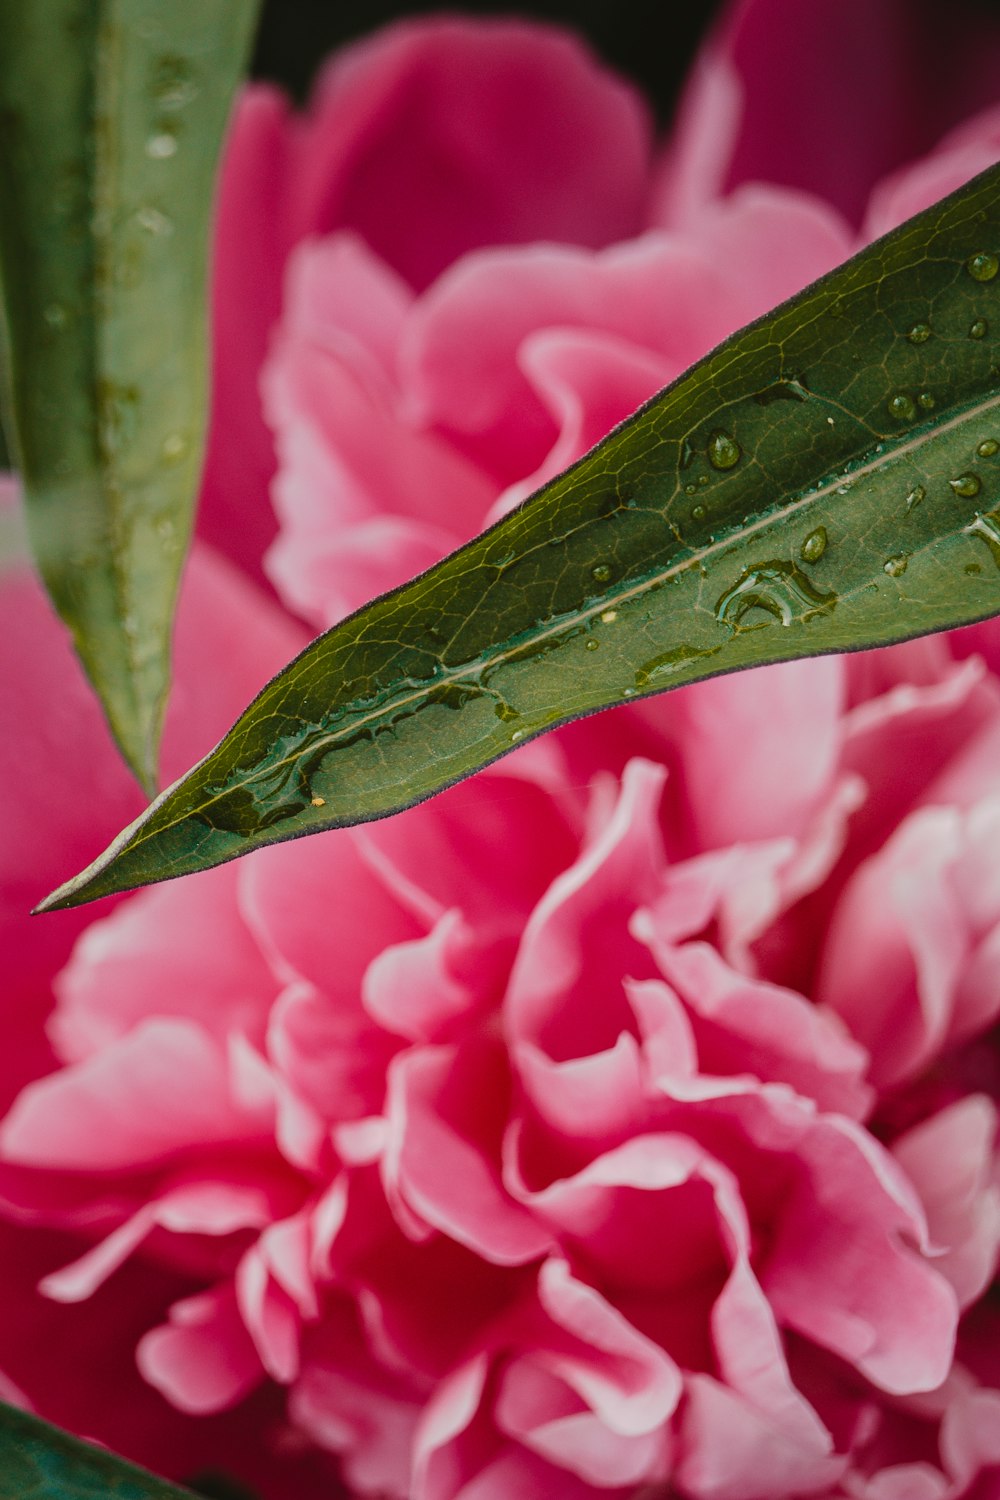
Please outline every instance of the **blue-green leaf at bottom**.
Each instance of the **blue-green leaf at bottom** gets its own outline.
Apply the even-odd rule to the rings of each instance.
[[[0,1500],[195,1500],[192,1492],[175,1486],[99,1448],[83,1443],[31,1414],[0,1404]]]
[[[218,747],[162,796],[93,865],[42,903],[47,910],[206,868],[266,844],[390,814],[429,796],[549,728],[588,713],[724,672],[781,660],[883,644],[984,618],[1000,611],[1000,167],[994,167],[724,343],[499,524],[412,582],[376,600],[315,641],[265,688]]]

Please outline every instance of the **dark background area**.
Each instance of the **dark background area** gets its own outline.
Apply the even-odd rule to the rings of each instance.
[[[589,0],[507,0],[466,0],[462,4],[442,5],[405,0],[365,0],[364,4],[345,5],[343,0],[265,0],[252,69],[254,75],[282,83],[297,99],[304,99],[316,68],[332,49],[400,17],[439,12],[486,15],[521,15],[568,25],[583,33],[600,56],[637,82],[653,104],[662,125],[669,121],[678,90],[697,45],[721,7],[721,0]]]

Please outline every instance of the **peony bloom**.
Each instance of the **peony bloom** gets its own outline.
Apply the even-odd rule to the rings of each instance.
[[[12,959],[0,1173],[5,1289],[0,1292],[0,1365],[42,1412],[175,1474],[231,1465],[272,1496],[347,1493],[403,1500],[793,1499],[980,1500],[1000,1494],[1000,1320],[990,1295],[999,1254],[1000,886],[992,856],[1000,833],[1000,627],[992,624],[855,658],[822,658],[719,679],[573,726],[397,818],[271,849],[187,880],[25,926],[21,912],[132,814],[131,794],[60,639],[23,569],[5,573],[0,606],[25,647],[1,697],[12,831],[4,896]],[[715,342],[1000,155],[1000,112],[936,118],[937,144],[887,107],[829,180],[768,133],[766,36],[793,17],[802,78],[876,12],[889,58],[926,20],[887,1],[804,7],[754,0],[732,10],[698,65],[667,154],[654,161],[643,107],[566,35],[519,23],[440,20],[397,26],[333,62],[306,121],[292,120],[271,91],[249,93],[232,139],[220,215],[216,430],[206,487],[206,533],[238,558],[242,573],[203,544],[188,576],[167,769],[193,761],[312,625],[322,627],[440,557],[560,469]],[[232,466],[242,455],[274,500],[234,536]],[[107,1371],[101,1400],[49,1353],[49,1333]],[[261,387],[273,448],[244,375],[268,348]],[[248,579],[269,578],[283,609]]]

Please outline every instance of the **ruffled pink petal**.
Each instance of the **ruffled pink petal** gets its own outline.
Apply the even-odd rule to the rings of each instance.
[[[386,1031],[410,1041],[429,1042],[437,1039],[450,1023],[471,1020],[478,995],[488,994],[493,987],[494,973],[489,954],[477,953],[474,932],[457,909],[444,913],[425,937],[387,947],[374,957],[365,972],[362,984],[362,998],[366,1011]],[[474,988],[456,977],[479,968],[478,983]]]
[[[264,1371],[242,1320],[230,1283],[172,1305],[168,1323],[146,1333],[137,1346],[136,1357],[142,1376],[180,1410],[194,1414],[220,1411],[242,1399],[262,1380]]]
[[[868,241],[888,232],[904,221],[934,204],[995,163],[1000,157],[1000,111],[995,106],[970,120],[946,138],[930,156],[893,174],[874,188],[863,226],[862,238]]]
[[[934,1265],[952,1284],[963,1308],[974,1302],[993,1278],[1000,1252],[1000,1187],[994,1181],[994,1154],[997,1136],[997,1109],[984,1095],[970,1095],[907,1132],[893,1144],[892,1151],[919,1193],[927,1213],[929,1238],[935,1247]]]
[[[491,509],[486,520],[492,523],[565,469],[679,373],[672,361],[598,329],[541,329],[526,336],[518,354],[519,367],[556,424],[557,436],[539,468],[506,488]]]
[[[543,1337],[535,1357],[544,1369],[563,1381],[614,1432],[625,1436],[650,1433],[662,1425],[676,1410],[682,1384],[679,1370],[667,1353],[635,1328],[602,1294],[572,1273],[567,1262],[553,1257],[544,1262],[538,1277],[538,1305],[563,1335],[548,1348]]]
[[[236,1270],[234,1281],[236,1300],[241,1316],[265,1371],[274,1379],[285,1384],[294,1380],[299,1370],[301,1315],[292,1297],[270,1269],[263,1237],[243,1256]]]
[[[740,182],[764,180],[815,193],[859,224],[872,185],[903,162],[928,149],[949,126],[995,99],[995,74],[1000,51],[1000,27],[966,4],[946,29],[932,0],[822,0],[804,7],[795,0],[742,0],[729,8],[704,51],[683,100],[662,191],[673,222]],[[966,36],[975,31],[976,47],[966,46]],[[850,109],[843,107],[849,79]]]
[[[551,736],[525,746],[470,780],[441,793],[433,803],[369,825],[360,833],[367,861],[414,911],[414,892],[422,892],[425,931],[448,909],[459,909],[476,934],[472,973],[479,969],[482,953],[491,942],[510,950],[528,914],[557,873],[571,863],[579,847],[580,795],[568,782],[559,745]]]
[[[906,1240],[926,1243],[926,1225],[913,1190],[889,1156],[861,1128],[837,1116],[815,1117],[771,1088],[760,1098],[734,1099],[729,1106],[760,1147],[781,1153],[792,1150],[798,1186],[787,1194],[759,1276],[778,1320],[851,1362],[877,1387],[894,1393],[933,1389],[946,1376],[952,1357],[958,1303],[951,1288],[926,1259],[906,1246]],[[722,1114],[727,1108],[722,1100],[715,1107]]]
[[[554,1061],[544,1051],[528,1042],[516,1043],[509,1049],[523,1101],[531,1118],[531,1131],[526,1139],[523,1118],[514,1121],[505,1142],[505,1156],[515,1181],[522,1185],[527,1180],[536,1181],[542,1169],[531,1144],[540,1131],[549,1143],[554,1136],[572,1151],[601,1150],[620,1140],[629,1130],[643,1126],[650,1109],[644,1093],[643,1060],[635,1037],[622,1031],[612,1047],[583,1057]],[[624,989],[631,1005],[638,1015],[634,991],[647,988],[653,981],[640,985],[624,981]]]
[[[916,800],[967,805],[971,797],[982,796],[994,786],[986,772],[989,754],[983,756],[978,777],[956,775],[966,754],[971,753],[978,738],[991,730],[1000,735],[1000,702],[996,683],[983,672],[982,664],[972,658],[957,669],[947,665],[943,675],[923,683],[904,680],[852,707],[843,719],[843,766],[862,778],[876,795],[870,795],[855,819],[851,851],[855,859],[869,849],[880,846]],[[937,784],[946,767],[948,775],[947,796]],[[901,757],[898,747],[905,739],[907,753]],[[892,651],[867,654],[876,657],[892,656]]]
[[[783,1081],[814,1100],[820,1108],[862,1118],[872,1102],[872,1091],[864,1081],[868,1060],[867,1052],[852,1039],[831,1015],[820,1012],[795,991],[749,978],[731,969],[708,943],[688,943],[678,947],[658,941],[654,929],[639,916],[632,926],[637,936],[648,943],[665,978],[684,1001],[692,1017],[700,1066],[706,1074],[727,1076],[750,1073],[765,1081]]]
[[[950,808],[928,808],[910,816],[880,853],[861,866],[845,890],[832,919],[819,970],[817,996],[838,1013],[872,1055],[872,1079],[881,1087],[914,1075],[939,1052],[952,1028],[955,991],[969,947],[968,925],[951,876],[961,851],[962,829],[959,816]]]
[[[336,1121],[361,1117],[381,1103],[385,1065],[399,1046],[370,1024],[359,1008],[346,1011],[330,994],[305,981],[290,984],[274,1003],[268,1025],[267,1053],[290,1092],[322,1120]]]
[[[237,1107],[230,1098],[227,1060],[215,1041],[187,1020],[153,1018],[139,1024],[126,1036],[93,1057],[43,1078],[23,1091],[0,1127],[0,1151],[7,1161],[80,1171],[109,1171],[150,1166],[169,1161],[185,1151],[216,1143],[252,1140],[261,1134],[261,1119]],[[185,1080],[181,1091],[176,1080]]]
[[[353,1340],[331,1354],[331,1363],[316,1360],[306,1364],[289,1397],[289,1414],[312,1441],[343,1457],[343,1471],[356,1493],[394,1496],[398,1500],[408,1500],[413,1439],[420,1412],[419,1394],[403,1380],[377,1368]],[[339,1352],[342,1363],[339,1369],[332,1362]]]
[[[971,1484],[981,1475],[980,1484],[973,1489],[974,1495],[982,1494],[986,1500],[1000,1488],[1000,1391],[980,1389],[963,1393],[949,1407],[942,1421],[940,1443],[942,1458],[958,1489]]]
[[[500,1430],[564,1471],[597,1486],[613,1488],[666,1478],[669,1469],[670,1437],[665,1427],[636,1435],[616,1433],[596,1417],[564,1382],[555,1377],[537,1360],[527,1356],[508,1363],[499,1382],[493,1416]]]
[[[383,517],[343,527],[336,541],[315,542],[315,535],[297,527],[286,527],[266,557],[267,570],[283,600],[322,630],[329,628],[370,601],[426,571],[457,547],[462,538],[441,528],[398,517]]]
[[[239,914],[236,898],[239,868],[231,863],[193,878],[141,892],[108,917],[93,923],[78,941],[69,964],[56,981],[57,1006],[48,1030],[63,1061],[79,1061],[113,1044],[151,1015],[186,1017],[222,1041],[233,1030],[259,1037],[276,984]]]
[[[676,1479],[696,1500],[745,1500],[749,1495],[785,1500],[825,1492],[844,1470],[844,1461],[831,1456],[820,1424],[815,1421],[811,1444],[797,1434],[784,1434],[750,1398],[710,1376],[696,1373],[686,1381],[686,1396],[680,1436],[682,1455],[676,1471]]]
[[[755,672],[725,676],[694,685],[663,700],[664,729],[681,765],[670,796],[693,849],[724,847],[733,843],[800,834],[831,788],[837,763],[839,723],[843,704],[843,667],[838,658],[826,657],[811,661],[785,663]],[[761,699],[767,699],[767,715],[761,718]],[[734,743],[740,747],[738,756],[731,753]]]
[[[663,864],[656,814],[664,779],[663,768],[636,760],[627,768],[616,807],[576,863],[555,881],[530,918],[520,944],[505,1003],[505,1020],[511,1038],[532,1040],[559,1061],[612,1046],[620,1030],[628,1029],[630,1016],[621,985],[622,974],[646,978],[644,954],[628,933],[627,924],[633,909],[652,895]]]
[[[646,113],[633,91],[598,64],[574,36],[507,19],[481,22],[444,17],[398,24],[338,55],[320,80],[309,119],[299,135],[300,169],[295,185],[300,223],[353,226],[376,252],[417,287],[423,287],[464,252],[476,246],[548,240],[599,246],[627,236],[638,227],[648,161],[649,137]]]
[[[213,1181],[188,1183],[168,1191],[150,1201],[115,1231],[74,1263],[46,1276],[38,1286],[44,1295],[61,1302],[75,1302],[89,1297],[132,1253],[157,1226],[173,1234],[226,1236],[245,1228],[265,1228],[275,1207],[273,1196],[261,1186]]]
[[[496,1265],[518,1265],[539,1257],[551,1244],[551,1234],[507,1194],[500,1181],[497,1124],[508,1111],[509,1082],[503,1062],[494,1049],[423,1047],[404,1054],[390,1068],[387,1108],[389,1135],[382,1167],[391,1195],[401,1195],[416,1216]]]

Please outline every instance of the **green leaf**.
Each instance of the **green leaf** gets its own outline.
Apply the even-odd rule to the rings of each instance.
[[[714,351],[576,464],[488,532],[403,588],[380,598],[315,641],[266,687],[217,748],[161,797],[91,867],[42,904],[53,909],[214,865],[268,843],[382,816],[431,795],[541,732],[574,717],[726,671],[824,652],[858,649],[983,618],[1000,610],[1000,166],[899,229]]]
[[[175,1486],[99,1448],[95,1448],[22,1411],[0,1404],[0,1500],[192,1500],[191,1492]]]
[[[0,321],[6,322],[8,435],[24,484],[33,548],[49,591],[72,636],[123,753],[144,784],[152,790],[164,701],[168,690],[170,625],[201,463],[206,416],[206,261],[215,169],[229,108],[252,38],[259,0],[0,0]]]

